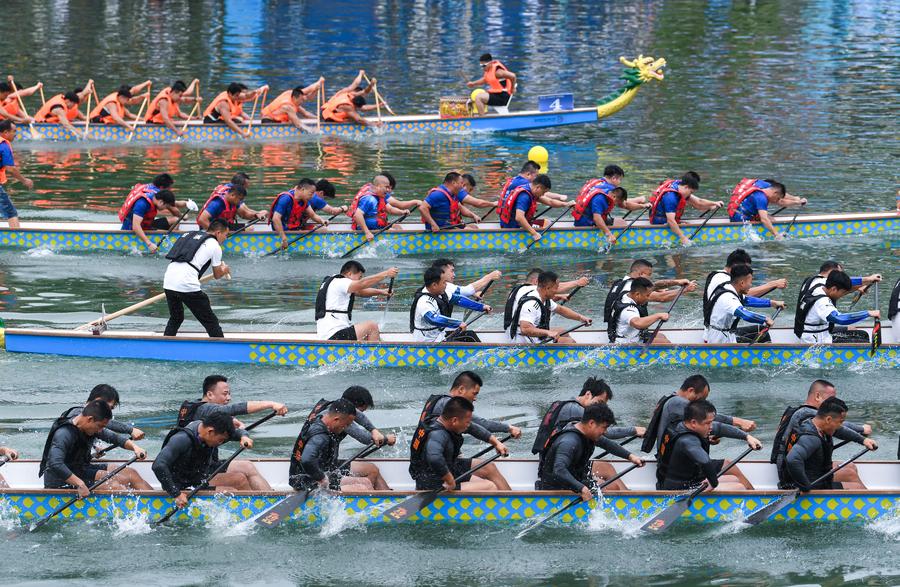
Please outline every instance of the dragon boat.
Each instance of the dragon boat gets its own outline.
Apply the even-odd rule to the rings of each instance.
[[[438,499],[403,523],[513,523],[545,516],[569,504],[574,494],[563,491],[534,491],[537,460],[502,459],[495,462],[512,487],[512,492],[496,493],[453,492],[440,494]],[[896,515],[900,508],[900,463],[893,461],[857,461],[857,470],[867,489],[856,491],[815,491],[803,494],[792,504],[772,515],[769,522],[842,521],[866,521]],[[396,523],[385,519],[383,512],[411,495],[414,485],[407,472],[408,461],[396,459],[372,460],[394,491],[380,491],[315,495],[290,516],[294,525],[316,525],[335,515],[346,515],[357,523]],[[605,492],[601,498],[570,508],[555,522],[568,525],[588,523],[594,517],[620,521],[625,528],[636,527],[672,502],[678,493],[655,491],[655,465],[651,461],[643,468],[634,470],[623,478],[629,490]],[[199,494],[191,505],[175,514],[175,523],[221,521],[223,512],[234,522],[250,522],[293,492],[287,484],[288,460],[259,460],[253,462],[274,489],[270,492],[247,491],[224,495]],[[778,491],[775,467],[767,462],[741,461],[741,468],[756,489],[748,491],[702,493],[682,516],[685,521],[708,522],[736,521],[788,492]],[[11,487],[0,490],[0,515],[15,516],[24,525],[43,518],[73,495],[72,491],[43,489],[37,474],[38,461],[9,462],[2,471]],[[163,517],[173,506],[175,501],[161,490],[123,494],[100,492],[78,501],[58,516],[64,520],[85,519],[109,520],[137,515],[149,521]],[[133,465],[154,488],[159,487],[148,461]],[[630,464],[623,461],[608,461],[620,472]]]
[[[509,343],[505,332],[478,332],[481,343],[416,343],[410,333],[382,333],[381,342],[321,341],[312,333],[242,332],[226,334],[224,339],[209,339],[205,333],[187,332],[169,338],[158,332],[118,331],[107,330],[94,335],[92,331],[6,328],[5,333],[6,352],[45,354],[82,357],[222,363],[238,363],[303,367],[358,365],[382,367],[470,367],[538,368],[570,366],[617,369],[647,366],[676,366],[700,368],[801,365],[820,368],[830,368],[869,363],[884,368],[900,368],[900,345],[889,327],[883,327],[883,344],[873,354],[870,344],[855,343],[824,345],[801,344],[788,328],[769,330],[773,342],[757,344],[705,344],[702,329],[663,330],[670,343],[649,345],[609,345],[606,332],[581,330],[572,333],[575,344],[544,344],[524,345]]]
[[[372,246],[378,247],[379,254],[405,255],[491,251],[519,252],[531,242],[531,236],[520,229],[501,229],[497,223],[485,222],[473,225],[474,229],[428,232],[422,223],[404,223],[401,230],[391,230],[381,234]],[[57,222],[22,222],[19,229],[0,228],[0,248],[36,249],[42,248],[60,251],[139,251],[147,249],[133,232],[120,230],[121,223]],[[855,236],[900,232],[900,215],[895,212],[809,215],[774,218],[775,224],[792,238]],[[700,219],[688,220],[681,225],[688,235],[699,229],[691,242],[701,245],[772,239],[771,235],[761,223],[734,223],[724,218],[713,218],[705,224]],[[364,242],[363,234],[342,223],[334,223],[304,237],[302,232],[288,233],[290,241],[303,236],[288,248],[291,253],[336,256]],[[593,227],[575,227],[572,221],[561,220],[549,228],[532,250],[602,251],[607,245],[605,236]],[[641,219],[627,230],[620,219],[613,232],[622,236],[615,249],[647,249],[679,246],[678,239],[666,225],[653,225]],[[224,245],[225,251],[253,256],[273,252],[281,247],[281,239],[267,225],[255,224],[229,238]],[[181,233],[176,231],[161,243],[160,247],[164,253]],[[156,243],[165,233],[148,231],[148,237]],[[197,230],[196,224],[183,223],[183,231]]]
[[[365,134],[401,134],[439,132],[512,132],[569,125],[594,123],[618,112],[633,100],[641,86],[651,80],[662,80],[665,61],[641,55],[631,60],[621,57],[620,61],[626,66],[622,76],[625,84],[600,100],[597,106],[567,109],[533,110],[497,113],[480,116],[450,116],[435,114],[381,117],[381,126],[370,126],[353,123],[336,123],[305,120],[301,130],[290,124],[264,123],[257,119],[248,125],[251,140],[288,140],[308,133],[337,136],[357,136]],[[78,141],[83,139],[106,142],[141,142],[162,143],[183,140],[194,142],[223,142],[243,140],[241,136],[223,124],[206,124],[201,121],[188,121],[182,139],[163,125],[138,122],[133,129],[111,124],[75,124],[76,134],[59,124],[37,123],[33,125],[34,132],[23,125],[19,133],[20,140]]]

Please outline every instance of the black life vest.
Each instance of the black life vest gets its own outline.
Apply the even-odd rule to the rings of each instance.
[[[91,460],[93,445],[93,438],[88,439],[74,424],[71,419],[66,414],[71,410],[66,410],[63,415],[57,418],[51,426],[43,451],[41,461],[39,467],[39,477],[43,476],[47,467],[47,462],[55,433],[63,427],[70,426],[76,430],[78,440],[70,449],[66,455],[64,461],[69,468],[77,475],[83,470],[83,467],[89,464]]]
[[[826,327],[814,330],[806,322],[809,313],[818,300],[828,296],[823,293],[820,294],[810,293],[800,299],[795,314],[793,332],[799,338],[805,333],[810,333],[812,334],[824,332],[833,332],[834,328],[834,324],[828,322]]]
[[[666,479],[672,480],[688,484],[700,483],[706,476],[702,467],[698,464],[685,459],[684,461],[678,460],[673,461],[672,457],[677,443],[683,436],[692,435],[699,439],[704,450],[708,455],[710,448],[709,440],[690,430],[675,431],[670,429],[664,433],[657,456],[656,471],[657,489],[661,489]]]
[[[783,413],[779,422],[773,442],[772,449],[770,456],[770,463],[774,464],[778,462],[778,455],[785,456],[789,449],[786,449],[787,445],[785,437],[787,433],[790,422],[797,410],[803,407],[815,409],[805,404],[798,407],[788,406]],[[791,447],[797,441],[795,436],[791,441]]]
[[[727,289],[723,286],[718,287],[704,306],[704,326],[725,332],[736,332],[741,318],[735,317],[729,328],[724,330],[711,326],[711,316],[716,304],[721,297],[727,294],[736,296],[742,306],[744,302],[744,297],[731,289]]]
[[[542,482],[555,477],[553,470],[553,464],[556,454],[556,444],[561,437],[566,434],[576,434],[581,443],[580,452],[576,458],[572,460],[570,472],[580,482],[585,485],[591,485],[591,459],[595,447],[594,443],[576,428],[572,427],[565,427],[554,431],[546,442],[546,446],[540,454],[538,477]]]
[[[614,305],[610,320],[607,326],[607,331],[610,344],[614,342],[619,338],[618,327],[618,323],[621,315],[624,310],[629,307],[633,307],[637,309],[641,317],[646,317],[648,314],[648,309],[646,304],[640,305],[632,302],[628,303],[623,302],[621,297]]]
[[[889,320],[893,320],[894,318],[900,310],[900,279],[898,279],[894,286],[890,297],[888,311],[888,316]],[[898,334],[894,332],[895,340]]]
[[[510,326],[515,308],[515,302],[519,291],[525,287],[535,287],[531,284],[520,284],[512,288],[507,298],[504,310],[504,330],[508,330]]]
[[[535,325],[539,329],[549,329],[551,314],[551,300],[543,301],[537,296],[529,294],[522,297],[519,301],[513,314],[511,322],[509,327],[510,337],[514,339],[517,336],[521,312],[524,304],[530,301],[536,301],[540,308],[540,316],[539,323]]]
[[[175,243],[165,257],[173,262],[181,262],[189,264],[198,272],[198,276],[202,276],[211,264],[211,261],[207,261],[202,267],[198,268],[192,264],[193,258],[200,248],[208,239],[215,238],[213,235],[201,230],[188,232],[182,235]]]
[[[413,333],[416,329],[423,332],[436,330],[440,330],[442,327],[435,326],[423,328],[416,327],[415,322],[416,308],[421,297],[430,297],[436,301],[441,315],[451,318],[453,309],[446,292],[438,296],[434,295],[429,292],[420,290],[416,293],[410,310],[409,323],[409,332]]]
[[[627,277],[626,278],[617,280],[613,282],[605,299],[603,315],[604,322],[611,323],[614,310],[616,303],[620,301],[625,292],[624,291],[625,286],[634,279]]]
[[[329,435],[329,447],[321,456],[321,468],[326,471],[333,470],[336,466],[340,442],[334,435],[330,433],[324,423],[319,419],[311,415],[312,419],[305,421],[292,449],[289,470],[289,484],[296,489],[301,489],[308,486],[308,475],[305,471],[302,462],[302,454],[306,445],[312,437],[321,434]]]
[[[427,473],[430,469],[425,458],[425,450],[428,438],[433,431],[440,429],[446,430],[436,418],[432,418],[427,420],[424,424],[421,422],[414,433],[410,448],[410,459],[409,470],[410,476],[414,479],[421,477],[423,473]],[[451,435],[454,444],[454,448],[451,462],[447,463],[448,467],[458,458],[461,453],[463,443],[463,439],[462,435],[447,431]],[[432,398],[437,397],[441,396],[432,396]],[[426,402],[426,410],[428,405]]]
[[[198,400],[185,400],[179,408],[176,428],[183,428],[193,421],[197,420],[196,415],[198,408],[205,402],[202,399]]]
[[[703,293],[703,310],[704,326],[709,327],[711,315],[713,305],[711,303],[712,294],[714,294],[720,289],[730,282],[730,275],[728,272],[719,270],[708,274],[705,283]],[[715,289],[712,293],[709,292],[709,288],[713,278],[718,274],[726,275],[729,279],[718,286]]]
[[[180,456],[172,465],[172,474],[174,482],[181,487],[197,487],[205,480],[213,464],[218,458],[218,447],[210,447],[203,443],[198,432],[200,422],[195,421],[183,427],[176,427],[169,431],[162,444],[163,449],[174,436],[180,433],[186,434],[191,442],[191,451],[186,455]]]
[[[327,292],[333,280],[341,278],[348,279],[341,274],[330,276],[324,279],[317,293],[315,305],[315,320],[323,319],[327,313],[344,313],[348,315],[348,320],[352,320],[352,313],[355,301],[355,294],[349,295],[349,302],[346,309],[328,309],[326,306]]]
[[[555,431],[565,426],[569,422],[559,422],[559,414],[561,410],[566,404],[578,402],[575,400],[559,400],[552,403],[550,407],[542,419],[538,429],[532,449],[532,454],[539,454],[546,448],[551,437]]]
[[[676,396],[674,392],[659,399],[654,409],[644,437],[642,440],[641,451],[645,453],[649,453],[654,449],[658,435],[662,432],[661,427],[668,423],[661,423],[662,412],[665,405],[669,400]]]
[[[817,274],[806,278],[802,283],[799,290],[797,301],[797,305],[799,306],[804,297],[812,292],[819,287],[824,285],[824,278]],[[815,283],[817,280],[822,282],[818,283]]]
[[[796,487],[797,483],[791,476],[787,466],[787,456],[801,436],[815,436],[822,446],[821,457],[818,463],[805,463],[804,466],[810,481],[814,481],[827,473],[832,469],[834,445],[831,436],[820,434],[813,424],[809,423],[805,425],[801,424],[788,438],[785,453],[781,465],[778,469],[779,487],[783,489]],[[830,483],[831,478],[825,479],[822,483]],[[810,421],[805,419],[804,424]]]

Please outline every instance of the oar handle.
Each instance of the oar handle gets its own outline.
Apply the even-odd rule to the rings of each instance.
[[[380,446],[372,442],[356,453],[350,457],[338,464],[337,471],[343,468],[355,460],[361,458],[363,458],[373,453],[381,448]]]
[[[371,241],[363,239],[363,242],[344,253],[340,258],[345,258],[357,250],[375,241],[376,238],[396,224],[407,218],[410,214],[407,210],[403,215],[389,223],[384,227],[375,233]]]
[[[498,205],[494,205],[488,212],[483,215],[480,216],[481,220],[482,221],[495,211]],[[467,226],[471,224],[476,224],[480,221],[473,220],[471,221],[463,223],[465,224],[463,225]]]
[[[327,225],[323,224],[319,224],[319,225],[289,241],[284,248],[278,248],[265,254],[264,257],[274,255],[284,250],[287,250],[297,242],[313,234]],[[330,222],[344,212],[339,212],[327,218],[326,222]]]
[[[491,279],[478,294],[478,297],[483,300],[486,295],[496,281],[496,280]],[[463,318],[463,322],[466,322],[473,312],[473,310],[466,310]]]
[[[225,240],[227,240],[233,236],[237,235],[246,230],[250,227],[262,221],[263,220],[259,218],[255,218],[238,229],[232,232],[227,235]]]
[[[582,289],[583,289],[583,286],[576,286],[572,291],[568,293],[566,299],[561,301],[558,305],[564,305],[568,302],[574,297],[576,293]]]
[[[250,431],[264,423],[275,416],[278,413],[274,410],[264,417],[249,425],[245,429],[245,431]]]
[[[620,443],[619,442],[620,446],[625,446],[633,441],[638,438],[637,434],[629,437]],[[605,451],[592,459],[593,460],[598,460],[603,458],[609,454],[609,451]]]
[[[756,344],[760,341],[771,328],[771,326],[767,325],[762,329],[761,329],[757,337],[751,342],[749,346]],[[774,326],[774,322],[782,311],[782,308],[778,308],[771,318]]]
[[[643,345],[641,354],[643,354],[655,339],[665,321],[659,320],[651,334]],[[669,307],[666,313],[671,314],[675,306],[685,291],[687,286],[683,285]]]
[[[157,247],[161,245],[161,243],[171,235],[173,231],[177,228],[187,215],[190,211],[186,209],[176,222],[169,228],[167,232],[158,239],[156,243]]]
[[[611,249],[614,244],[620,242],[624,236],[632,227],[635,223],[639,221],[642,216],[647,212],[648,208],[644,208],[625,228],[621,231],[616,239],[615,243],[607,243],[604,249],[603,253],[608,253]]]
[[[188,504],[194,496],[200,491],[206,489],[209,485],[211,479],[221,472],[226,470],[233,460],[245,449],[241,446],[225,461],[223,462],[196,487],[186,496]],[[164,517],[151,523],[152,526],[157,526],[165,522],[178,512],[180,508],[175,505]]]
[[[579,324],[562,332],[555,338],[560,338],[574,331],[589,325],[585,321]],[[546,337],[537,344],[539,345],[546,344],[554,340],[554,337]]]
[[[483,449],[477,453],[470,457],[474,459],[479,458],[486,454],[492,450],[494,450],[494,446],[488,446],[487,448]],[[500,440],[501,443],[505,443],[512,439],[512,435],[508,435]]]
[[[538,233],[541,237],[555,225],[563,216],[569,212],[569,207],[564,207],[563,211]],[[526,250],[530,248],[540,240],[533,238],[531,242],[526,245]]]
[[[829,478],[839,471],[852,463],[870,451],[868,446],[847,460],[832,469],[827,473],[823,475],[810,484],[813,486]]]
[[[454,484],[459,483],[459,481],[470,476],[479,470],[485,467],[497,459],[505,455],[498,453],[483,461],[469,470],[454,478]],[[446,491],[443,487],[437,492]]]
[[[706,225],[718,212],[721,207],[715,208],[712,212],[697,229],[695,229],[693,233],[689,236],[689,240],[692,240]]]

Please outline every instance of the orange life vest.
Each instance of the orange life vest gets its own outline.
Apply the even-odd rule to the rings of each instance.
[[[292,201],[292,206],[290,214],[287,218],[282,218],[282,222],[284,230],[293,231],[300,230],[304,223],[305,212],[309,206],[309,202],[294,200],[295,190],[293,189],[288,191],[278,194],[274,199],[270,207],[269,220],[270,226],[275,212],[275,207],[282,196],[287,195],[291,197]]]
[[[232,100],[231,96],[225,91],[218,94],[204,111],[203,116],[215,119],[219,119],[220,115],[217,109],[217,106],[224,101],[228,103],[229,108],[232,118],[243,118],[245,115],[241,102]]]
[[[442,185],[434,188],[428,192],[428,196],[435,192],[439,192],[447,198],[449,205],[449,215],[448,226],[454,226],[462,223],[459,200],[446,189]]]
[[[585,213],[590,209],[592,200],[599,195],[603,195],[607,200],[608,204],[607,211],[601,215],[604,221],[607,222],[608,218],[614,207],[615,203],[613,198],[609,192],[613,190],[603,190],[607,184],[606,180],[602,178],[600,179],[591,179],[584,184],[576,198],[576,202],[573,208],[572,215],[576,220],[580,220]]]
[[[7,181],[6,168],[0,163],[0,185],[4,185]],[[9,145],[11,151],[11,143],[7,140],[1,137],[0,138],[0,145],[6,144]]]
[[[167,110],[170,119],[174,120],[179,110],[178,105],[171,96],[171,88],[167,87],[158,93],[156,97],[151,102],[148,108],[146,120],[152,123],[163,124],[164,122],[159,106],[160,101],[164,99],[167,100],[168,106]]]
[[[115,104],[117,113],[124,118],[123,114],[124,108],[117,102],[118,94],[114,92],[103,99],[100,102],[90,113],[89,117],[91,120],[99,118],[101,123],[106,124],[110,124],[115,122],[113,118],[109,115],[110,111],[108,106]],[[106,114],[101,113],[106,112]]]
[[[526,219],[529,223],[533,220],[537,206],[537,201],[530,189],[530,186],[520,186],[507,194],[500,202],[498,206],[498,215],[503,223],[511,223],[516,215],[514,213],[516,200],[520,194],[525,193],[529,196],[530,200],[529,209],[525,212]]]
[[[375,197],[377,201],[377,210],[376,217],[378,226],[383,227],[388,224],[388,220],[386,204],[386,199],[383,197],[378,197],[373,191],[373,187],[369,182],[361,187],[350,204],[347,214],[352,219],[351,228],[356,231],[361,227],[358,227],[354,216],[359,204],[361,198],[368,195]]]
[[[512,80],[506,79],[500,80],[495,73],[499,70],[509,71],[499,60],[491,61],[484,73],[484,78],[485,82],[488,86],[488,93],[499,93],[506,92],[511,94],[514,92]]]
[[[199,217],[211,202],[217,198],[221,199],[224,204],[224,211],[217,217],[223,219],[230,223],[234,223],[238,209],[240,205],[236,205],[232,204],[227,200],[226,196],[231,189],[231,183],[219,184],[213,191],[208,199],[200,210],[197,215]],[[212,221],[214,218],[210,218]]]
[[[149,230],[158,212],[152,196],[159,189],[151,184],[136,184],[129,193],[120,209],[118,214],[119,220],[124,222],[132,213],[133,208],[136,202],[141,198],[146,199],[149,205],[149,209],[142,218],[141,227],[145,230]]]
[[[656,211],[658,206],[661,201],[664,194],[670,191],[677,191],[677,189],[673,190],[672,185],[679,180],[667,179],[659,185],[650,197],[651,207],[649,214],[649,218],[652,220],[656,215]],[[679,203],[675,213],[676,222],[680,222],[682,216],[687,203],[687,198],[681,197],[679,193]]]
[[[298,112],[298,108],[294,103],[291,97],[292,90],[288,90],[282,93],[266,106],[262,110],[262,117],[281,123],[286,123],[290,121],[288,115],[282,111],[284,106],[289,106],[295,113]]]
[[[52,112],[55,108],[60,107],[65,111],[65,115],[68,120],[72,121],[76,119],[79,112],[77,103],[70,108],[65,101],[63,94],[59,94],[50,98],[38,111],[35,115],[35,121],[45,123],[59,123],[60,119]]]
[[[739,209],[744,200],[751,194],[760,189],[754,185],[757,179],[753,179],[743,178],[732,191],[727,210],[729,217],[734,216]],[[758,220],[758,215],[752,219],[753,220]]]
[[[20,116],[20,108],[18,99],[14,96],[9,96],[0,104],[7,113],[12,116]],[[0,114],[0,119],[4,119],[6,117]]]
[[[349,115],[345,112],[337,110],[340,106],[349,105],[355,110],[355,106],[348,92],[340,92],[329,100],[322,108],[322,116],[325,120],[335,122],[346,122],[350,120]]]

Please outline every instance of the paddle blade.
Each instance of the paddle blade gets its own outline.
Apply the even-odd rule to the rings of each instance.
[[[881,323],[879,319],[876,319],[872,331],[872,341],[871,345],[870,356],[875,356],[877,349],[881,346],[882,342]]]
[[[772,502],[748,515],[743,522],[749,525],[756,525],[764,521],[796,500],[799,494],[795,491]]]
[[[660,534],[668,530],[689,507],[691,502],[688,498],[676,501],[661,512],[652,518],[641,527],[641,531],[657,534]]]
[[[408,519],[432,503],[437,498],[438,494],[436,491],[429,491],[414,495],[395,506],[384,512],[383,516],[386,520],[400,522]]]
[[[269,528],[273,528],[279,525],[283,521],[287,519],[308,500],[310,493],[308,490],[303,490],[287,497],[277,504],[259,516],[255,521],[257,525]]]

